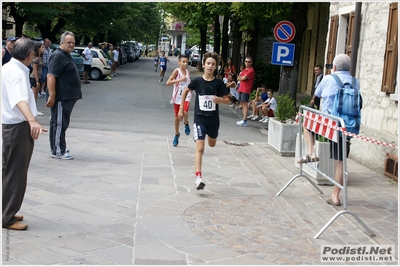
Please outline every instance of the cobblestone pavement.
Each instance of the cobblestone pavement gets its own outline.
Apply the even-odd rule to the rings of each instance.
[[[56,161],[48,156],[47,140],[37,142],[30,169],[28,189],[21,212],[30,228],[23,232],[3,230],[3,265],[43,265],[52,264],[75,265],[158,265],[270,265],[293,264],[320,265],[321,245],[394,245],[398,245],[398,186],[389,184],[383,177],[349,159],[349,209],[356,213],[377,236],[370,238],[361,225],[349,215],[341,216],[317,239],[312,238],[341,207],[337,208],[326,204],[324,198],[333,188],[329,186],[320,186],[325,195],[319,195],[307,180],[299,179],[292,183],[279,197],[275,195],[298,171],[294,164],[294,158],[278,156],[266,143],[250,143],[242,146],[232,145],[226,140],[219,140],[215,148],[206,147],[203,163],[203,172],[206,183],[205,190],[199,191],[194,190],[193,167],[194,144],[191,137],[182,136],[180,146],[173,148],[169,137],[117,132],[69,129],[69,143],[77,157],[72,161]]]
[[[2,229],[2,265],[197,265],[321,265],[320,255],[322,245],[393,245],[398,251],[398,187],[388,182],[384,177],[349,159],[348,208],[357,215],[377,236],[369,237],[362,226],[350,215],[341,215],[317,240],[312,237],[343,207],[334,207],[326,204],[325,199],[332,190],[332,186],[318,186],[324,192],[321,196],[305,178],[296,179],[279,197],[275,194],[295,175],[299,173],[294,157],[282,157],[272,151],[267,143],[248,143],[239,145],[227,140],[218,140],[216,147],[210,148],[206,146],[203,161],[203,173],[206,183],[205,190],[197,191],[194,187],[193,163],[194,143],[191,136],[181,136],[179,146],[173,148],[171,138],[167,136],[70,128],[68,132],[68,143],[76,158],[72,161],[50,159],[46,137],[41,138],[36,142],[29,173],[28,187],[21,212],[30,228],[22,232]],[[396,262],[386,264],[398,265],[396,253]]]

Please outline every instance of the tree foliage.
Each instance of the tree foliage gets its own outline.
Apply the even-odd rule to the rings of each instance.
[[[48,37],[54,42],[58,42],[59,37],[63,31],[68,30],[74,32],[78,40],[91,40],[119,42],[123,40],[133,40],[155,42],[158,38],[160,24],[159,3],[153,2],[64,2],[42,2],[38,3],[30,2],[3,2],[2,7],[14,18],[16,25],[16,36],[22,35],[22,26],[26,22],[37,26],[43,38]]]
[[[164,18],[168,15],[183,23],[190,37],[186,43],[199,45],[202,52],[206,51],[207,35],[210,35],[210,29],[214,28],[213,40],[215,45],[220,46],[214,51],[220,51],[223,58],[228,56],[228,46],[232,46],[232,55],[233,61],[237,68],[245,56],[253,57],[253,62],[257,63],[259,37],[272,35],[273,26],[280,20],[287,19],[296,25],[297,34],[293,41],[297,48],[301,46],[302,35],[307,23],[307,13],[308,3],[288,2],[42,2],[38,3],[30,2],[3,2],[2,7],[15,19],[17,36],[22,35],[22,26],[26,22],[36,25],[43,37],[47,37],[54,42],[58,42],[60,34],[67,29],[76,33],[77,42],[87,43],[90,39],[94,44],[103,41],[118,43],[124,40],[135,40],[147,43],[156,43],[166,26]],[[293,67],[283,67],[283,93],[290,92],[291,96],[295,97],[297,78],[298,64],[300,57],[300,49],[295,50],[295,63]],[[220,24],[219,17],[223,16],[225,22],[229,20],[232,24]],[[241,46],[244,40],[245,49]],[[229,44],[229,37],[233,44]]]

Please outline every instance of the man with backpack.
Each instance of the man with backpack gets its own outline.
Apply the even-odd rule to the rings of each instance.
[[[322,112],[334,115],[342,118],[346,117],[346,130],[349,131],[348,126],[355,121],[360,121],[361,97],[359,93],[360,87],[358,80],[351,76],[349,72],[351,64],[351,61],[349,56],[345,54],[337,54],[333,61],[333,74],[325,76],[319,84],[313,96],[313,100],[316,97],[322,98]],[[342,142],[346,141],[347,158],[350,148],[350,138],[341,133],[339,137],[339,142],[337,143],[330,141],[330,155],[335,161],[335,181],[342,185],[343,183],[343,155]],[[342,98],[343,110],[350,111],[358,116],[348,116],[345,114],[338,113],[337,106],[337,99],[335,100],[339,88],[347,87],[350,88],[352,92],[359,96],[357,105],[355,105],[347,98]],[[339,197],[341,188],[334,186],[333,192],[330,197],[326,200],[328,204],[339,206],[341,205]],[[359,122],[358,124],[358,128],[353,128],[353,133],[358,134],[359,128]],[[341,82],[339,85],[336,79]]]

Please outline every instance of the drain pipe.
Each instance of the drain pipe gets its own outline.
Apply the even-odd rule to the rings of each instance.
[[[354,33],[352,37],[352,46],[350,58],[351,59],[351,63],[350,74],[355,77],[355,73],[357,64],[358,46],[359,48],[360,35],[361,15],[361,10],[362,4],[361,2],[357,2],[356,4],[354,20]]]

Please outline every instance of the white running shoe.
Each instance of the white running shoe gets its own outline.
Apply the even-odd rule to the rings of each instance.
[[[269,117],[267,117],[261,122],[264,123],[268,123],[269,121]]]
[[[61,156],[57,156],[57,155],[51,153],[51,157],[54,158],[67,160],[71,160],[74,159],[74,156],[70,154],[69,155],[69,150],[66,150]]]
[[[197,176],[196,179],[195,183],[197,191],[198,190],[200,190],[204,189],[205,185],[205,184],[201,176]]]
[[[255,121],[259,118],[257,114],[256,116],[255,116],[250,120]]]
[[[39,116],[43,116],[45,114],[39,111],[37,111],[37,115]]]
[[[250,114],[252,115],[247,116],[247,119],[252,119],[254,116],[254,114]]]
[[[248,122],[243,120],[239,121],[237,121],[236,125],[238,126],[247,127],[248,126]]]
[[[259,121],[259,122],[263,122],[263,121],[265,118],[265,116],[263,116]]]

